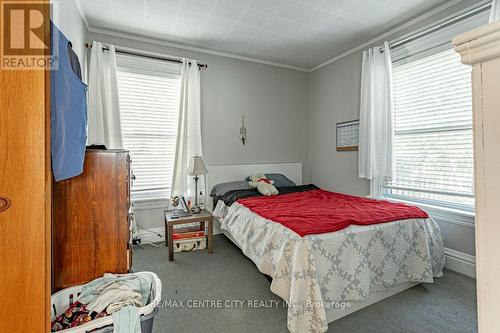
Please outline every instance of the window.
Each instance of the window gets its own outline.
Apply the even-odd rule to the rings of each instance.
[[[459,55],[451,48],[398,65],[396,62],[393,69],[394,131],[393,153],[394,163],[394,178],[383,186],[383,192],[385,196],[463,209],[472,209],[474,204],[472,109],[471,67],[461,64]]]
[[[166,62],[130,56],[118,55],[117,59],[122,129],[124,146],[131,154],[133,172],[136,178],[132,185],[131,192],[133,200],[167,199],[170,195],[174,159],[176,143],[181,81],[180,66]]]

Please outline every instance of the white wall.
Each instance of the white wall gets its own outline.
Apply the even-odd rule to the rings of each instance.
[[[87,48],[86,50],[85,45],[88,32],[84,21],[74,0],[59,0],[50,2],[53,4],[52,19],[54,23],[65,35],[72,43],[73,49],[79,58],[82,71],[83,81],[86,81]]]
[[[339,122],[359,119],[359,112],[362,50],[351,54],[315,71],[310,73],[309,84],[310,93],[309,97],[310,111],[309,145],[310,181],[319,186],[330,190],[364,196],[369,195],[369,182],[357,178],[358,162],[358,152],[337,152],[335,148],[335,125]],[[440,225],[444,235],[446,248],[468,255],[474,255],[474,229],[473,220],[465,218],[461,221],[452,220],[435,217]],[[428,25],[478,2],[468,0],[455,5],[444,11],[384,39],[391,40]],[[379,45],[384,41],[380,40],[368,47]]]
[[[310,175],[311,182],[323,188],[338,192],[364,196],[369,195],[369,182],[358,178],[357,172],[358,152],[336,152],[336,123],[359,119],[359,99],[360,89],[361,59],[359,53],[343,58],[332,64],[310,74],[310,108],[309,141]]]
[[[308,135],[308,73],[284,68],[208,54],[178,49],[162,45],[99,33],[89,32],[88,40],[95,40],[130,48],[169,55],[195,58],[208,64],[208,69],[204,69],[201,74],[202,108],[202,123],[204,158],[208,165],[294,162],[302,162],[304,171],[303,180],[308,181],[307,165],[308,161],[307,145]],[[163,228],[162,212],[164,207],[136,211],[136,218],[139,225],[146,228]],[[245,123],[248,133],[248,143],[244,147],[239,140],[239,131],[243,113],[246,118]]]

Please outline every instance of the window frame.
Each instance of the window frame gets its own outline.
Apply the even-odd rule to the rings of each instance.
[[[180,104],[181,72],[181,65],[176,63],[148,58],[142,56],[138,56],[125,54],[117,54],[117,79],[120,80],[120,72],[124,72],[136,74],[154,76],[174,79],[178,80],[179,88],[179,93],[178,98]],[[134,190],[133,186],[134,181],[132,181],[131,188],[131,197],[132,205],[138,210],[157,208],[165,208],[169,203],[171,192],[171,187],[153,187],[141,190]],[[134,160],[138,159],[133,156],[131,151],[131,165],[132,173],[134,170]],[[120,82],[118,82],[118,89],[120,89]],[[123,117],[122,120],[122,132],[123,130]],[[120,98],[121,100],[121,91]]]
[[[464,12],[457,16],[457,20],[450,24],[448,24],[449,17],[439,22],[431,24],[421,29],[405,35],[392,42],[398,45],[391,50],[391,54],[393,66],[406,63],[449,49],[453,48],[451,41],[453,37],[488,23],[489,17],[489,9],[483,6],[470,12]],[[400,202],[405,202],[417,206],[426,211],[432,216],[449,223],[474,228],[474,206],[456,205],[449,202],[441,203],[420,198],[411,197],[407,196],[387,195],[387,191],[383,186],[386,181],[385,179],[373,179],[370,183],[370,193],[369,197],[386,200]]]
[[[386,178],[372,183],[372,196],[401,202],[405,202],[428,208],[432,208],[435,211],[452,211],[460,213],[466,217],[474,216],[475,205],[469,205],[434,199],[419,198],[414,196],[392,193],[392,190],[410,191],[424,193],[433,193],[453,196],[475,198],[474,193],[470,194],[466,193],[426,189],[415,187],[408,187],[393,185]],[[394,68],[429,56],[450,50],[451,46],[445,49],[441,43],[440,45],[433,48],[427,48],[424,54],[419,54],[400,60],[393,61]],[[454,130],[453,126],[445,126],[430,130],[423,129],[414,131],[415,134],[434,133],[446,133]],[[471,126],[464,126],[459,130],[472,130],[472,123]],[[395,159],[394,147],[395,140],[393,140],[393,163]],[[395,128],[393,134],[395,137]]]

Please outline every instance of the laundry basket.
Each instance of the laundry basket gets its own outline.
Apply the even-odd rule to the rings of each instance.
[[[162,286],[161,281],[155,273],[149,272],[139,272],[130,274],[117,274],[117,276],[138,275],[148,280],[152,284],[150,302],[139,309],[139,313],[141,322],[141,331],[144,333],[151,333],[153,325],[154,317],[158,311],[157,305],[160,303],[161,299]],[[76,300],[84,285],[78,285],[59,291],[51,296],[51,320],[53,320],[69,308],[70,304]],[[101,333],[113,331],[113,323],[112,316],[108,316],[93,320],[85,324],[76,327],[58,331],[64,333],[85,333],[93,331]]]

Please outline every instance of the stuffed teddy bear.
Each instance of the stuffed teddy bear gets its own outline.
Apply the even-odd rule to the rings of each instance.
[[[273,196],[279,194],[279,193],[275,186],[273,185],[274,181],[268,179],[265,175],[261,174],[257,174],[249,177],[249,185],[254,188],[258,188],[256,189],[262,194],[266,196]]]

